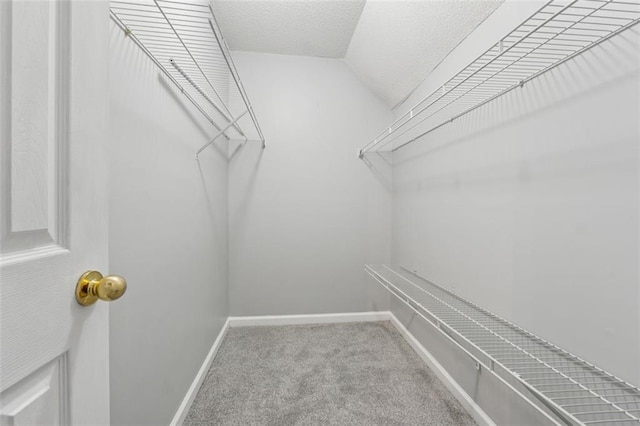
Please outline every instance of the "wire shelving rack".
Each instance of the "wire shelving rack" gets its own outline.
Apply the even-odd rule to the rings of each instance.
[[[541,403],[562,421],[556,424],[583,425],[638,425],[640,421],[640,389],[626,382],[459,296],[444,287],[439,286],[400,266],[378,265],[366,265],[365,270],[379,283],[427,321],[443,333],[480,365],[502,379],[504,383],[519,382],[534,398],[525,397],[532,405],[537,406],[537,401]]]
[[[469,112],[508,92],[522,86],[531,80],[635,25],[640,21],[640,0],[551,0],[526,20],[438,88],[422,99],[381,132],[359,151],[360,158],[369,151],[396,151]]]
[[[265,139],[231,56],[230,51],[208,1],[204,0],[179,1],[175,0],[111,0],[110,5],[110,17],[139,48],[155,63],[163,73],[217,130],[217,134],[196,152],[196,156],[218,138],[223,137],[228,140],[259,141],[264,149]]]

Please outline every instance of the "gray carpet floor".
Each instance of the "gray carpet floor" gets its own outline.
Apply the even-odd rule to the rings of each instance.
[[[474,425],[474,421],[389,322],[369,322],[344,324],[238,328],[230,329],[186,418],[185,425],[458,425]]]

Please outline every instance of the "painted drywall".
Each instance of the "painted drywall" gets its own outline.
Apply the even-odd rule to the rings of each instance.
[[[154,64],[111,21],[110,66],[110,205],[109,210],[110,272],[123,275],[128,281],[128,292],[110,307],[110,332],[111,422],[115,425],[158,425],[170,422],[228,315],[227,272],[227,142],[218,142],[201,153],[199,163],[195,159],[195,151],[214,134],[215,130],[171,83],[167,81]]]
[[[639,220],[640,59],[639,32],[637,28],[620,35],[510,93],[394,153],[393,162],[393,224],[392,261],[408,267],[596,365],[636,385],[640,385],[640,310],[638,258]],[[416,97],[438,87],[458,68],[497,40],[536,4],[507,2],[484,22],[416,91]],[[396,112],[406,110],[417,99],[412,99]]]
[[[232,149],[229,170],[229,239],[230,305],[231,315],[303,314],[364,311],[374,308],[374,300],[369,298],[363,264],[389,261],[390,257],[391,188],[389,159],[379,155],[365,162],[357,158],[357,150],[373,133],[376,128],[392,118],[391,111],[364,86],[341,60],[269,54],[234,52],[233,56],[266,138],[267,147],[249,143],[236,150]]]

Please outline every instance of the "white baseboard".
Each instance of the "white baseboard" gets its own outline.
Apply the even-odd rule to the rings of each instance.
[[[175,414],[170,424],[172,426],[177,426],[182,425],[195,398],[209,370],[212,363],[229,328],[230,319],[228,317],[205,359],[197,374],[187,392],[183,400]]]
[[[172,426],[178,426],[182,424],[188,412],[224,338],[229,328],[255,326],[294,325],[339,323],[382,321],[390,321],[393,325],[428,366],[445,385],[477,423],[482,426],[496,426],[490,418],[421,344],[390,311],[330,314],[255,316],[235,317],[229,317],[222,328],[170,424]]]
[[[329,314],[289,315],[255,316],[233,317],[229,317],[229,324],[231,328],[237,327],[258,326],[293,325],[338,323],[359,322],[382,321],[390,320],[391,313],[387,311],[380,312],[365,312],[351,313]]]
[[[394,326],[398,331],[412,347],[414,350],[444,384],[448,389],[477,423],[482,426],[496,426],[495,422],[490,418],[451,376],[433,356],[391,312],[389,312],[389,319]]]

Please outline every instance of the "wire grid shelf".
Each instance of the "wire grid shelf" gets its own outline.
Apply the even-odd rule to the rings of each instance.
[[[640,22],[640,0],[552,0],[441,86],[420,101],[380,133],[359,151],[360,158],[370,150],[397,150],[469,112],[514,89]]]
[[[405,301],[414,309],[426,314],[424,317],[446,334],[480,363],[495,373],[498,367],[509,374],[566,423],[584,425],[595,424],[638,425],[640,421],[640,389],[604,371],[497,316],[444,288],[435,284],[400,266],[376,265],[366,265],[365,270],[388,290]]]
[[[230,54],[229,49],[217,23],[209,2],[205,0],[183,1],[159,0],[111,0],[110,5],[110,17],[149,57],[219,132],[216,137],[223,136],[228,139],[259,140],[264,145],[265,140]],[[251,133],[245,132],[248,127]]]

